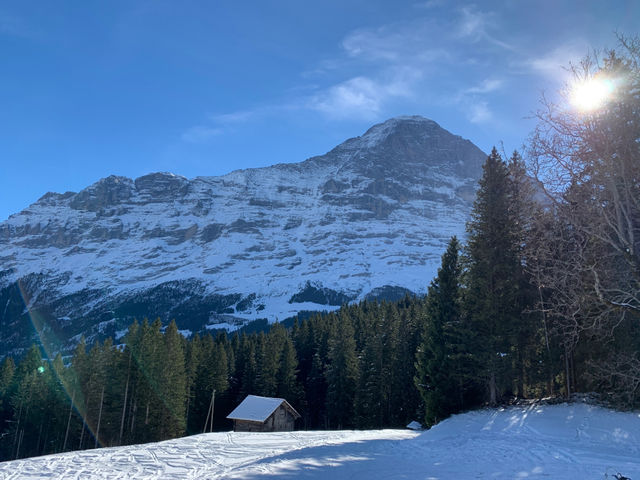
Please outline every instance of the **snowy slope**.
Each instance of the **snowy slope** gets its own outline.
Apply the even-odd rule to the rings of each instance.
[[[355,479],[512,479],[537,478],[570,480],[611,479],[619,472],[632,479],[640,479],[640,414],[622,413],[582,404],[573,404],[479,411],[452,417],[424,433],[400,430],[270,433],[213,433],[153,444],[55,455],[0,464],[0,479],[80,478],[85,479],[256,479],[260,478]]]
[[[95,333],[116,334],[135,317],[177,319],[180,329],[200,332],[205,325],[233,324],[258,318],[282,320],[304,310],[332,310],[346,302],[375,296],[400,297],[407,291],[422,293],[435,273],[450,235],[462,236],[485,155],[470,142],[448,132],[433,121],[420,117],[398,117],[373,127],[360,137],[352,138],[325,154],[300,163],[237,171],[221,177],[199,177],[191,180],[167,173],[155,173],[135,179],[110,176],[79,192],[49,193],[23,211],[0,223],[0,344],[9,345],[13,342],[1,332],[19,332],[29,309],[50,337],[70,337]]]

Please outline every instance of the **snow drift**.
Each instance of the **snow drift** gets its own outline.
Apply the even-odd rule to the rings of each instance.
[[[80,478],[85,479],[186,479],[251,479],[266,478],[351,479],[511,479],[538,478],[572,480],[613,479],[615,474],[620,473],[632,479],[640,479],[640,414],[617,412],[580,403],[576,404],[534,406],[477,411],[455,416],[422,433],[402,430],[266,433],[212,433],[152,444],[67,453],[0,464],[0,479]]]

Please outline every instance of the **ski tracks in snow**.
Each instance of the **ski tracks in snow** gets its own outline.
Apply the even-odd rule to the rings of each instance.
[[[219,480],[302,479],[330,480],[409,479],[432,480],[467,479],[525,479],[602,480],[617,472],[640,480],[640,415],[636,413],[621,413],[581,404],[571,404],[476,411],[454,416],[422,434],[406,430],[396,430],[263,433],[228,432],[204,434],[152,444],[82,451],[0,463],[0,480],[47,479],[167,479]]]

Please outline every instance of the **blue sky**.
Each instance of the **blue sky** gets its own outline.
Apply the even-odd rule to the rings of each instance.
[[[435,120],[445,128],[470,140],[486,151],[502,141],[508,152],[521,146],[535,123],[529,117],[537,107],[542,91],[552,96],[568,77],[563,67],[585,55],[592,48],[616,47],[615,32],[636,35],[640,19],[639,1],[492,1],[488,2],[343,0],[305,1],[210,1],[118,0],[100,1],[0,0],[0,221],[28,206],[48,191],[77,191],[110,174],[136,177],[153,171],[168,171],[191,178],[200,175],[220,175],[236,169],[299,161],[325,152],[347,138],[359,135],[373,124],[397,115],[418,114]]]

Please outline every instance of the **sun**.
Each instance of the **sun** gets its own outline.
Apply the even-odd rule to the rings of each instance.
[[[614,85],[612,81],[608,79],[596,76],[580,82],[575,83],[572,87],[570,93],[570,100],[572,105],[579,110],[585,112],[591,112],[598,109],[604,105],[611,97],[614,89]]]

